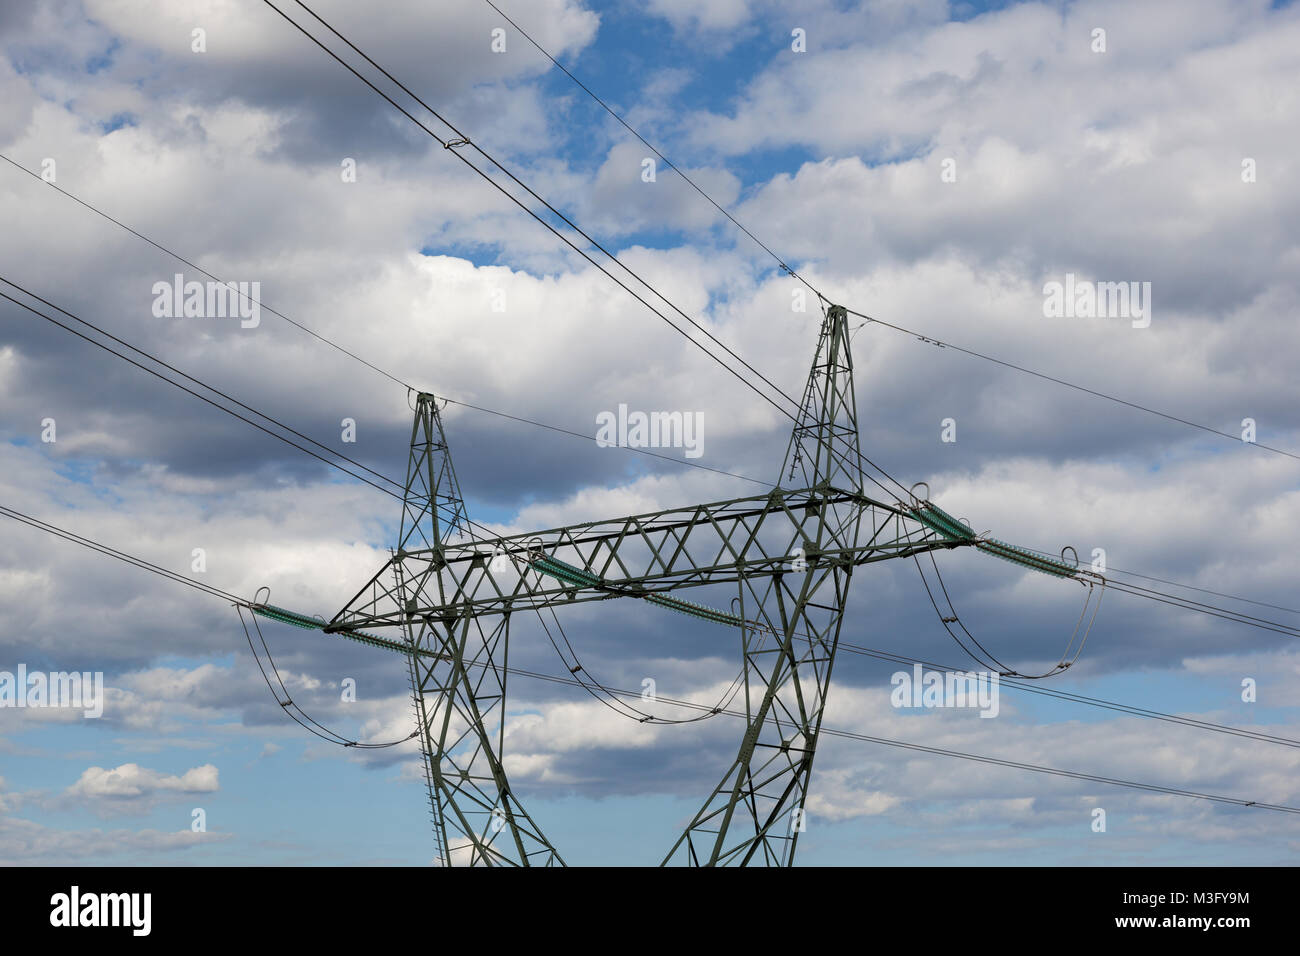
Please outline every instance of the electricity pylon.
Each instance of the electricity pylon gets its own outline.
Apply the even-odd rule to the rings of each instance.
[[[1079,576],[1069,565],[980,536],[927,500],[877,500],[865,494],[846,310],[832,305],[823,320],[811,371],[777,484],[766,494],[504,537],[449,540],[469,528],[434,396],[418,395],[399,546],[387,564],[324,629],[335,633],[399,627],[407,644],[439,858],[445,864],[562,865],[563,861],[513,794],[502,765],[510,615],[617,598],[639,599],[740,630],[747,727],[734,760],[663,862],[690,865],[790,865],[804,822],[810,777],[853,570],[859,566],[939,549],[971,546],[1060,578]],[[736,586],[738,599],[731,614],[676,596],[674,592],[711,585]]]

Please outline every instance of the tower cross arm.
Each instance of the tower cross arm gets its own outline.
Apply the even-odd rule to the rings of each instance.
[[[720,501],[626,517],[593,521],[547,530],[399,552],[331,622],[328,629],[396,626],[415,618],[447,620],[626,597],[663,601],[667,592],[825,564],[852,566],[972,543],[916,519],[905,506],[876,500],[860,493],[819,487]],[[395,563],[408,581],[441,574],[445,590],[404,606],[394,598]],[[828,535],[822,516],[835,515],[837,522]]]

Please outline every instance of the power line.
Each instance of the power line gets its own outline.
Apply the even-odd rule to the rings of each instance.
[[[1183,609],[1197,612],[1290,636],[1300,636],[1300,629],[1292,626],[1236,612],[1216,606],[1193,601],[1150,589],[1122,582],[1111,581],[1107,586],[1121,592]]]
[[[49,302],[1,275],[0,282],[19,290],[74,320],[209,391],[220,396],[255,415],[376,477],[403,492],[398,493],[365,477],[293,440],[186,386],[86,335],[31,306],[1,291],[0,298],[5,299],[165,382],[170,384],[270,436],[400,501],[404,501],[404,486],[396,481],[313,439],[272,417],[189,375],[66,310]],[[490,535],[495,535],[495,531],[466,518],[467,524],[476,525]],[[445,502],[434,501],[433,506],[450,514],[450,508]]]
[[[982,353],[927,336],[901,326],[884,321],[851,309],[846,309],[850,314],[887,328],[913,336],[922,341],[944,348],[949,348],[967,355],[977,358],[1072,389],[1171,421],[1229,439],[1238,444],[1247,444],[1300,461],[1300,455],[1274,446],[1256,442],[1243,442],[1239,436],[1103,392],[1043,373]]]
[[[513,27],[553,64],[567,76],[614,119],[660,159],[667,166],[676,173],[701,196],[778,263],[781,269],[802,283],[822,301],[827,301],[823,295],[752,232],[740,222],[724,207],[716,201],[688,175],[628,123],[599,96],[561,63],[491,0],[484,1]]]
[[[20,285],[0,275],[0,282],[20,291],[44,305],[93,330],[108,339],[236,405],[241,408],[274,423],[280,428],[398,488],[405,489],[400,483],[311,438],[283,423],[257,410],[228,394],[184,372],[161,359],[125,341],[91,322],[81,318]],[[4,297],[70,332],[77,333],[68,327],[10,297]],[[90,339],[85,339],[120,357],[125,357]]]
[[[1024,682],[1004,674],[998,676],[1002,687],[1143,718],[1151,719],[1272,744],[1300,748],[1300,740],[1166,713],[1123,703]],[[838,648],[848,653],[894,663],[920,665],[931,669],[953,673],[964,673],[961,668],[867,647],[841,640],[837,644]],[[570,666],[543,620],[542,625],[547,637],[563,664],[576,676],[580,671],[588,674],[593,685],[607,695],[616,695],[618,691],[596,680],[582,662],[569,640],[552,608],[551,613],[576,666]],[[689,720],[675,721],[652,717],[633,707],[628,708],[641,723],[652,722],[661,724],[688,723],[709,718],[723,712],[737,692],[730,689],[708,714]],[[585,688],[591,696],[625,718],[630,715],[606,702],[579,677],[574,683]],[[808,634],[796,631],[795,637],[807,644],[811,640]],[[731,683],[731,688],[736,688],[743,672]]]
[[[0,275],[0,282],[15,288],[124,347],[288,432],[387,483],[395,488],[402,489],[400,493],[377,483],[227,407],[105,345],[29,305],[0,291],[0,298],[5,299],[169,384],[308,455],[398,500],[404,500],[405,487],[395,480],[307,436],[275,418],[252,407],[184,372],[41,297]],[[466,518],[468,524],[478,527],[491,536],[495,531]],[[444,502],[434,501],[434,506],[449,513],[449,506]]]
[[[562,213],[520,180],[501,163],[468,138],[465,134],[316,13],[302,0],[294,2],[404,92],[457,136],[455,141],[444,140],[422,123],[337,54],[281,10],[270,0],[263,1],[314,43],[453,154],[567,244],[649,308],[662,319],[699,347],[766,401],[798,424],[796,419],[734,369],[689,336],[678,326],[597,263],[587,254],[466,158],[457,147],[467,145],[493,164],[559,218],[690,323],[701,331],[798,409],[802,406],[676,306]],[[865,461],[900,488],[902,484],[864,456]],[[870,321],[877,321],[868,316],[853,311],[853,314]]]
[[[80,198],[51,182],[46,181],[38,174],[28,169],[4,154],[0,154],[0,159],[17,169],[45,183],[68,198],[212,280],[225,286],[225,282],[196,264]],[[414,390],[412,386],[340,345],[253,298],[240,290],[234,290],[251,303],[255,303],[278,317],[398,384]]]
[[[0,282],[19,290],[74,320],[205,389],[342,460],[403,491],[397,492],[365,477],[295,441],[186,386],[86,335],[31,306],[3,292],[0,296],[18,306],[149,374],[185,392],[278,440],[400,501],[404,501],[405,486],[393,479],[352,459],[307,436],[275,418],[239,401],[226,393],[197,379],[66,310],[49,302],[1,275]],[[465,517],[467,524],[478,527],[488,535],[495,536],[496,531]],[[433,505],[454,518],[447,503],[434,500]]]
[[[1300,813],[1300,808],[1283,805],[1268,804],[1180,789],[1031,764],[924,745],[912,744],[864,734],[822,728],[822,732],[830,735],[937,755],[953,757],[1008,768],[1017,769],[1147,791],[1235,805],[1293,813]]]
[[[909,335],[923,342],[941,347],[950,348],[976,358],[998,364],[998,365],[1103,399],[1175,422],[1180,423],[1236,442],[1240,442],[1239,436],[1041,372],[996,357],[928,336],[893,323],[879,319],[856,310],[848,309],[850,314],[893,330]],[[607,111],[612,115],[668,165],[689,183],[713,205],[725,214],[740,229],[757,242],[766,252],[768,252],[778,263],[786,271],[797,278],[824,301],[830,301],[819,291],[799,275],[768,247],[760,241],[753,233],[727,213],[726,210],[703,190],[655,147],[647,141],[639,133],[624,121],[603,101],[540,46],[535,40],[506,15],[487,0],[509,22],[536,47],[597,101]],[[446,147],[449,144],[430,130],[373,84],[312,36],[299,25],[267,0],[265,0],[276,12],[302,32],[327,53],[356,75],[372,89]],[[601,271],[607,271],[551,226],[521,203],[519,200],[508,193],[498,184],[462,156],[454,149],[452,151],[457,153],[457,155],[480,175],[494,185],[517,204],[573,248],[593,265],[601,269]],[[384,73],[443,123],[455,131],[456,127],[444,119],[412,93],[407,88],[376,64],[299,0],[294,0],[302,6],[313,16]],[[306,332],[346,354],[400,384],[407,385],[408,388],[413,387],[308,328],[297,323],[287,317],[274,312]],[[105,214],[52,183],[48,184],[62,193],[108,219],[126,229],[152,245],[154,245],[171,255],[176,255],[147,237],[137,232],[112,217]],[[608,255],[623,268],[635,276],[624,264],[606,250],[606,249],[575,226],[564,216],[539,197],[536,197],[562,218],[600,250]],[[1242,444],[1251,444],[1268,451],[1300,460],[1300,455],[1262,442],[1242,442]],[[528,190],[528,187],[521,182],[510,171],[501,165],[475,144],[466,142],[465,145],[470,145],[500,168],[508,176]],[[627,291],[645,304],[660,317],[672,325],[685,335],[682,330],[647,303],[644,300],[629,288]],[[714,355],[706,350],[706,353],[718,361],[733,374],[752,389],[755,387]],[[3,159],[29,175],[37,176],[8,157],[0,155],[0,159]],[[673,304],[638,276],[635,277],[645,286],[655,292],[655,294],[671,305]],[[211,275],[182,257],[176,256],[180,260],[206,275]],[[699,466],[697,463],[681,461],[667,456],[656,456],[663,457],[665,460],[676,461],[697,467],[707,467],[707,466]],[[739,477],[749,481],[759,481],[758,479],[747,478],[746,476],[731,475],[732,477]],[[779,393],[793,402],[785,392],[773,385]],[[610,276],[613,280],[626,289],[628,288],[615,277]],[[749,368],[753,369],[737,355],[736,358]],[[736,354],[720,342],[724,349],[734,355]],[[700,327],[711,339],[713,336],[704,328]],[[769,381],[756,370],[754,370],[764,381]],[[691,320],[689,316],[685,316],[685,313],[680,313],[695,325],[694,320]],[[771,404],[771,399],[759,393],[761,396]],[[497,414],[487,409],[479,409],[492,414]],[[674,306],[672,307],[679,313],[682,311]],[[564,431],[563,429],[554,429],[558,431]],[[530,189],[528,191],[536,196]],[[686,336],[690,341],[695,341]],[[764,484],[771,484],[763,481]],[[542,427],[551,427],[551,426],[542,426]]]
[[[156,357],[133,346],[121,339],[108,333],[99,327],[82,319],[1,276],[0,281],[27,294],[51,308],[60,312],[77,322],[97,332],[124,347],[154,362],[192,382],[214,393],[248,411],[274,423],[289,432],[319,447],[323,450],[337,455],[344,460],[354,464],[378,478],[388,482],[396,487],[403,487],[394,480],[347,457],[338,453],[305,435],[241,402],[224,392],[214,388],[164,362]],[[333,731],[328,730],[314,720],[293,702],[288,690],[279,674],[270,651],[261,632],[259,624],[254,619],[254,626],[257,631],[267,657],[285,696],[285,700],[281,701],[263,668],[241,612],[240,616],[250,648],[267,684],[268,688],[279,704],[291,718],[315,735],[330,742],[350,747],[359,746],[374,748],[381,748],[394,746],[402,742],[401,740],[383,744],[370,744],[362,745],[355,741],[350,741]],[[0,295],[38,315],[49,320],[54,324],[94,344],[98,345],[118,357],[130,362],[137,367],[147,371],[152,371],[144,366],[80,333],[42,313],[0,292]],[[265,432],[286,441],[294,447],[313,455],[320,460],[338,467],[336,463],[330,462],[326,459],[295,443],[291,442],[248,419],[215,402],[205,398],[204,400],[216,407],[233,415],[241,420],[260,428]],[[491,530],[462,514],[461,516],[469,527],[472,539],[475,526],[490,535],[496,534]],[[178,383],[155,372],[151,372],[161,379],[182,388]],[[541,610],[537,609],[538,618],[545,630],[546,626]],[[445,511],[447,507],[432,499],[430,504],[436,507],[443,507]],[[563,635],[563,630],[552,608],[552,616],[556,618],[555,622]],[[183,389],[196,397],[204,398],[192,389]],[[299,719],[289,708],[297,709],[302,716],[303,720]],[[381,490],[387,490],[365,479],[360,479]],[[386,492],[405,501],[404,495],[399,496],[390,491]],[[346,473],[355,477],[362,477],[350,471],[343,469]],[[556,648],[557,654],[560,650],[552,638],[552,643]],[[337,740],[330,740],[330,735],[340,738]],[[242,605],[236,603],[237,609]],[[568,643],[567,635],[564,642]],[[547,633],[550,638],[549,628]]]
[[[0,514],[11,519],[131,565],[145,571],[233,603],[246,603],[242,597],[177,573],[147,561],[10,508],[0,504]]]
[[[166,579],[231,603],[238,609],[250,607],[249,602],[221,589],[184,576],[142,559],[2,505],[0,505],[0,514],[16,521]],[[415,734],[397,741],[379,744],[366,744],[353,741],[325,728],[315,721],[293,702],[263,639],[267,657],[285,694],[286,700],[282,702],[272,687],[244,623],[245,633],[255,660],[272,694],[288,716],[312,733],[328,742],[361,749],[382,749],[394,746],[412,738]],[[304,719],[326,733],[339,739],[333,740],[314,730],[292,713],[290,707],[297,709]]]
[[[1300,813],[1300,807],[1264,803],[1189,790],[1074,771],[943,748],[824,727],[819,731],[827,735],[941,756],[953,757],[1010,769],[1014,769],[1150,792],[1179,796],[1244,807],[1290,813]],[[573,679],[510,667],[510,673],[559,684],[577,685]],[[709,705],[657,695],[656,700],[676,706],[702,711],[712,710]],[[638,691],[610,688],[610,692],[623,696],[640,696]],[[747,716],[741,711],[723,710],[722,714],[743,719]]]
[[[1020,691],[1056,698],[1069,702],[1122,712],[1130,715],[1186,725],[1192,728],[1241,736],[1264,742],[1296,747],[1300,746],[1300,741],[1241,728],[1183,717],[1123,703],[1009,679],[1001,679],[1001,685]],[[0,504],[0,514],[52,535],[82,546],[138,568],[246,608],[251,608],[250,602],[232,593],[168,570],[150,562]],[[918,664],[932,669],[959,673],[961,669],[948,665],[842,641],[837,645],[849,653],[895,663]],[[598,684],[601,689],[611,693],[617,689]]]
[[[483,0],[624,128],[651,151],[774,260],[782,269],[803,284],[823,301],[830,300],[738,220],[615,111],[607,103],[561,63],[491,0]],[[852,315],[914,337],[924,342],[954,350],[1106,400],[1244,444],[1253,444],[1262,449],[1300,460],[1300,454],[1258,442],[1243,443],[1239,436],[1106,393],[1083,386],[972,350],[942,341],[848,308]]]
[[[498,167],[510,178],[516,179],[504,166],[473,144],[450,124],[425,104],[424,108],[459,135],[457,140],[445,140],[423,123],[337,54],[281,10],[270,0],[263,0],[266,4],[320,48],[460,160],[467,166],[560,239],[567,245],[649,309],[657,316],[734,376],[780,413],[793,420],[795,416],[779,405],[768,395],[656,308],[643,297],[599,263],[589,254],[467,158],[458,147],[462,145],[469,145]],[[644,286],[665,302],[670,302],[643,279],[583,232],[561,213],[540,197],[536,197],[544,205]],[[718,341],[705,329],[688,316],[687,321],[699,328],[711,339]],[[303,5],[316,19],[321,20],[315,13]],[[529,193],[536,196],[528,187],[523,186]],[[337,31],[325,24],[337,36]],[[344,39],[346,43],[356,49],[350,42]],[[723,344],[724,351],[731,351]],[[777,388],[778,394],[785,395]]]
[[[333,461],[245,416],[133,359],[92,338],[32,306],[0,291],[1,297],[118,358],[232,416],[332,467],[336,468],[378,490],[401,500],[403,496]],[[293,430],[264,413],[249,409],[256,415],[288,431]],[[0,281],[36,298],[31,292],[0,276]],[[55,306],[59,311],[104,334],[109,334]],[[224,394],[206,385],[201,386],[217,394]],[[127,346],[142,355],[148,354],[132,347]],[[154,361],[161,365],[166,364],[149,356]],[[332,451],[342,459],[346,457]],[[395,484],[391,479],[383,479]]]
[[[236,602],[235,606],[252,655],[271,694],[285,714],[309,732],[329,743],[347,748],[366,749],[386,749],[394,747],[413,739],[419,735],[418,729],[405,737],[382,743],[364,743],[350,739],[322,725],[308,715],[300,706],[295,703],[276,666],[255,614],[251,615],[254,628],[284,697],[283,701],[272,684],[255,646],[243,615],[244,605]]]
[[[1300,609],[1244,598],[1239,596],[1202,587],[1190,585],[1115,567],[1109,567],[1107,573],[1118,573],[1185,589],[1254,605],[1296,614],[1300,614]],[[1058,557],[1049,552],[1038,549],[1020,546],[1025,550],[1051,558]]]
[[[940,756],[948,756],[1012,769],[1016,769],[1140,790],[1181,796],[1246,807],[1300,814],[1300,808],[1271,804],[1056,768],[885,738],[823,727],[821,732],[829,735]],[[147,570],[152,570],[169,579],[250,609],[251,605],[245,600],[163,569],[142,560],[0,505],[0,514]],[[677,706],[702,711],[716,712],[744,719],[745,715],[741,712],[658,695],[655,700]],[[504,667],[507,673],[560,684],[580,686],[579,682],[571,678],[535,672],[515,667]],[[611,693],[627,697],[641,697],[639,692],[615,688],[602,688]],[[486,667],[485,663],[477,662],[470,666]]]
[[[800,420],[781,407],[746,378],[697,341],[597,263],[586,253],[471,162],[459,151],[458,146],[467,146],[481,155],[592,245],[693,326],[698,329],[802,413],[803,406],[679,308],[607,249],[485,151],[405,85],[316,13],[302,0],[294,0],[300,7],[456,135],[456,141],[445,141],[353,67],[281,10],[270,0],[263,1],[315,44],[457,157],[480,176],[617,283],[748,387],[798,426]],[[905,492],[905,487],[859,451],[857,456]],[[868,476],[870,480],[887,493],[886,487]]]
[[[314,338],[411,391],[421,391],[416,387],[240,289],[233,289],[238,295],[308,334]],[[212,280],[225,285],[224,280],[78,196],[52,183],[45,183],[61,194]],[[443,401],[482,413],[592,442],[599,441],[595,436],[442,395],[438,397]],[[1255,600],[1228,593],[1186,584],[1117,567],[1111,567],[1108,573],[1126,575],[1272,609],[1300,614],[1300,609]],[[733,472],[631,446],[617,446],[623,450],[769,487],[775,487],[774,483]],[[40,175],[26,168],[8,156],[0,153],[0,159],[40,182],[45,182]],[[919,340],[931,343],[937,341],[898,326],[889,326],[916,336]],[[879,324],[888,325],[879,320],[871,319]],[[990,361],[1002,361],[991,357]]]
[[[156,248],[180,262],[213,280],[224,285],[226,281],[197,265],[189,259],[156,241],[76,195],[52,183],[45,183],[63,195]],[[372,363],[294,319],[240,290],[234,290],[241,296],[322,342],[400,385],[414,391],[420,390],[384,369]],[[486,414],[523,424],[590,441],[598,441],[594,436],[558,426],[523,417],[445,396],[439,396],[443,401]],[[1227,593],[1185,584],[1112,566],[1110,573],[1117,573],[1146,579],[1169,585],[1268,608],[1300,614],[1300,609],[1250,599]],[[770,487],[775,486],[772,482],[678,458],[657,453],[647,449],[625,446],[618,446],[625,450],[671,462]],[[4,154],[0,154],[0,158],[18,170],[44,183],[40,175],[23,166]],[[72,315],[27,290],[22,290],[29,295],[70,316]],[[890,326],[901,331],[907,331],[923,341],[931,342],[935,341],[896,326]],[[385,476],[378,476],[395,487],[403,487],[392,479]],[[352,460],[330,449],[331,454],[339,455],[348,461]],[[311,439],[305,439],[320,447],[325,447]],[[205,385],[209,390],[222,394],[217,390]],[[155,361],[164,364],[159,360],[150,356]],[[9,282],[16,288],[23,288]],[[888,324],[875,320],[871,320],[883,324]],[[127,345],[135,351],[141,351]]]
[[[1128,715],[1178,724],[1196,729],[1244,737],[1262,742],[1300,748],[1300,740],[1264,733],[1243,728],[1190,718],[1053,688],[1040,684],[1023,683],[1014,679],[1000,678],[1000,685],[1022,692],[1056,698],[1065,701],[1124,713]],[[932,669],[961,674],[963,669],[947,664],[943,664],[841,641],[838,646],[849,653],[895,663],[918,664]]]
[[[302,331],[324,344],[410,391],[432,393],[431,389],[421,389],[387,370],[371,362],[326,336],[299,322],[240,288],[232,287],[231,292]],[[225,280],[76,195],[52,183],[45,183],[59,193],[209,279],[222,285],[229,285]],[[599,442],[595,436],[468,402],[438,393],[439,400],[485,414],[592,442]],[[655,452],[649,449],[623,445],[618,447],[622,450],[774,488],[774,483],[692,461]],[[1,152],[0,159],[38,181],[45,182],[40,175],[23,166]]]
[[[302,0],[294,0],[300,7],[422,107],[446,126],[467,146],[500,169],[509,179],[518,185],[592,245],[615,263],[695,328],[699,330],[768,386],[798,409],[799,403],[667,298],[554,206],[523,182],[499,161],[489,154],[430,106],[420,97],[326,21]]]
[[[404,500],[404,496],[285,436],[100,342],[45,313],[1,291],[0,297],[7,300],[161,380],[170,384],[245,423],[399,500]],[[251,413],[380,479],[395,488],[405,488],[400,483],[331,449],[276,419],[189,375],[45,299],[0,275],[0,282],[20,291],[77,322]],[[1300,629],[1268,620],[1121,582],[1113,582],[1111,586],[1122,592],[1243,624],[1292,636],[1300,636]],[[466,523],[494,537],[497,532],[466,517]],[[434,502],[434,506],[447,510],[446,503]]]
[[[1116,701],[1002,678],[1002,686],[1085,705],[1173,723],[1181,723],[1194,728],[1247,737],[1269,743],[1300,747],[1300,741],[1223,724],[1183,717]],[[74,533],[1,504],[0,514],[54,536],[95,551],[122,562],[236,605],[251,607],[250,602],[234,594],[177,573],[117,549]],[[915,663],[936,670],[959,672],[958,667],[841,641],[840,647],[850,653],[896,663]],[[614,693],[614,689],[602,686],[603,691]]]
[[[443,401],[466,408],[520,423],[591,441],[599,442],[595,436],[499,411],[439,395]],[[647,449],[623,445],[618,447],[677,464],[687,465],[718,474],[770,487],[776,487],[775,483],[720,469],[683,459],[657,453]]]
[[[39,317],[151,375],[191,395],[272,437],[398,500],[404,500],[404,493],[397,493],[393,488],[405,488],[400,483],[331,449],[274,418],[189,375],[45,299],[0,275],[0,282],[20,291],[77,322],[255,415],[391,485],[386,487],[355,471],[232,409],[98,341],[32,306],[0,291],[0,296]],[[1300,636],[1300,629],[1268,620],[1121,582],[1112,582],[1111,586],[1123,592],[1180,608],[1291,636]],[[466,517],[466,523],[472,528],[477,527],[490,537],[495,537],[495,531]],[[448,512],[448,506],[442,502],[434,502],[434,506]]]

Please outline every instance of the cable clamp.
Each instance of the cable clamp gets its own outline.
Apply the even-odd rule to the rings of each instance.
[[[470,141],[467,137],[449,141],[444,144],[444,148],[451,149],[466,145],[470,145]]]

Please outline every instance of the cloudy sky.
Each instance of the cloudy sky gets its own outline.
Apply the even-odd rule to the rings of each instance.
[[[883,320],[1226,433],[1218,436],[870,324],[853,334],[863,451],[906,485],[926,480],[937,503],[1002,539],[1054,553],[1067,545],[1120,569],[1269,604],[1153,586],[1295,627],[1300,460],[1300,436],[1294,371],[1300,350],[1300,9],[1264,0],[996,4],[745,0],[504,0],[497,4],[709,194],[830,299]],[[4,292],[74,326],[58,306],[387,476],[402,476],[411,415],[406,388],[284,320],[305,326],[397,379],[451,399],[444,422],[471,518],[513,533],[756,493],[777,477],[789,422],[385,102],[260,0],[13,0],[0,14],[0,270]],[[265,685],[230,604],[7,519],[0,522],[0,671],[103,671],[108,697],[99,720],[69,710],[0,708],[0,861],[7,863],[427,864],[434,853],[414,746],[364,752],[327,745],[288,721]],[[0,503],[225,591],[331,617],[385,561],[401,504],[9,302],[0,299]],[[802,388],[821,316],[794,308],[796,281],[662,162],[645,181],[646,149],[481,0],[317,0],[313,8],[481,147],[785,391]],[[1300,850],[1300,820],[1288,814],[1133,791],[830,736],[820,748],[799,862],[811,864],[1286,863]],[[744,724],[726,716],[684,727],[648,727],[618,716],[578,688],[512,677],[507,767],[530,812],[569,863],[658,863],[733,757]],[[1003,689],[999,716],[890,706],[892,664],[842,652],[824,722],[836,730],[1263,803],[1300,805],[1300,749]],[[1290,636],[1111,593],[1076,666],[1046,686],[1295,740],[1300,737],[1300,661]],[[635,602],[608,601],[562,616],[587,671],[609,685],[713,702],[740,665],[737,635]],[[406,667],[398,656],[270,623],[264,632],[294,699],[319,721],[361,741],[393,741],[412,729]],[[1055,662],[1079,615],[1082,589],[970,552],[938,557],[953,604],[983,645],[1025,673]],[[913,564],[888,561],[855,574],[843,639],[855,645],[959,667],[973,666],[942,629]],[[703,414],[703,468],[595,444],[596,416],[619,407]],[[155,283],[207,278],[158,246],[225,280],[260,283],[260,319],[159,316]],[[1044,316],[1045,284],[1078,280],[1150,283],[1150,320]],[[535,622],[516,623],[511,663],[542,673],[566,672]],[[578,433],[564,435],[467,407],[467,403]]]

